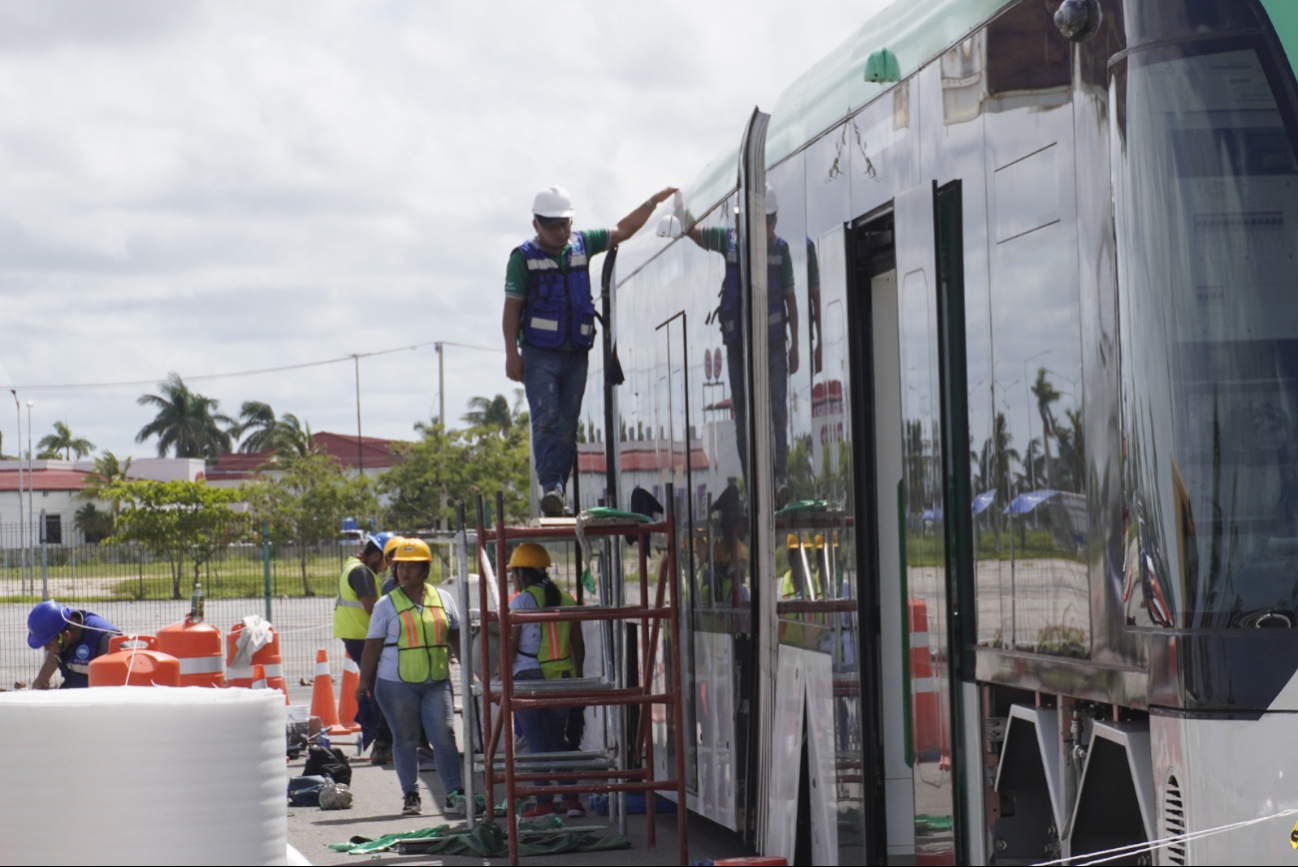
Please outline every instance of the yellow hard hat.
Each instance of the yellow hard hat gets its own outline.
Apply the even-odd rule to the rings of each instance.
[[[815,546],[816,548],[820,549],[824,547],[824,538],[823,534],[816,534],[814,538]]]
[[[719,541],[714,545],[713,552],[713,558],[716,563],[729,563],[731,559],[729,546],[723,541]],[[746,546],[741,542],[735,542],[737,557],[739,562],[747,562],[748,558],[748,554]]]
[[[392,558],[394,562],[431,562],[432,558],[431,551],[427,543],[421,539],[414,538],[401,539]]]
[[[384,544],[383,552],[385,560],[391,560],[394,551],[399,546],[407,541],[405,537],[399,536],[393,536]]]
[[[512,569],[517,568],[529,568],[543,569],[551,567],[551,559],[545,548],[535,543],[523,543],[514,548],[512,552],[506,568]]]
[[[788,534],[786,545],[788,549],[796,548],[800,546],[799,540],[797,534]]]

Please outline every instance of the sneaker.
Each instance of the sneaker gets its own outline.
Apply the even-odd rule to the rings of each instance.
[[[556,486],[546,490],[541,498],[540,505],[543,515],[551,518],[564,516],[564,511],[563,493],[562,488]]]
[[[401,815],[406,816],[422,814],[421,796],[417,791],[405,792]]]
[[[572,796],[565,800],[565,808],[567,817],[572,818],[579,818],[587,816],[586,810],[576,796]]]
[[[448,793],[443,811],[446,815],[461,816],[465,815],[467,801],[462,789],[456,789]]]
[[[391,745],[375,744],[371,750],[370,763],[376,765],[383,765],[392,762],[392,749]]]
[[[526,811],[521,814],[521,819],[534,819],[555,814],[554,802],[550,801],[546,802],[538,803],[531,809]]]

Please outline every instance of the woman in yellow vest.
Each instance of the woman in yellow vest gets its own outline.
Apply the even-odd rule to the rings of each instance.
[[[580,627],[568,622],[553,622],[542,625],[534,623],[512,628],[512,640],[515,651],[512,669],[514,681],[582,677],[585,649]],[[548,552],[537,543],[523,543],[514,548],[507,566],[511,572],[517,592],[509,602],[510,611],[524,611],[577,605],[576,601],[552,582],[546,571],[551,564]],[[514,712],[531,753],[559,752],[572,747],[565,739],[570,710],[565,707]],[[538,795],[536,807],[523,813],[524,819],[554,814],[555,810],[552,797]],[[586,813],[576,795],[567,797],[564,807],[569,817],[581,817]],[[581,713],[584,709],[576,708],[572,713]]]
[[[365,646],[357,697],[374,693],[393,733],[395,769],[404,794],[402,815],[417,815],[422,812],[418,783],[418,754],[421,721],[433,747],[436,770],[446,791],[444,814],[461,815],[465,809],[460,758],[453,725],[453,698],[450,678],[450,659],[456,655],[459,617],[453,597],[426,583],[431,567],[431,550],[423,540],[412,538],[403,540],[392,557],[398,568],[398,587],[374,605]]]

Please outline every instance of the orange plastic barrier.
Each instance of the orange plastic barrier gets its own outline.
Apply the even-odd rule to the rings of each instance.
[[[359,666],[348,656],[344,655],[342,680],[338,708],[340,726],[352,732],[361,731],[361,726],[354,721],[358,708],[356,698],[356,692],[359,682]]]
[[[225,685],[225,667],[222,635],[218,628],[203,622],[193,623],[188,613],[182,621],[159,629],[157,637],[159,650],[176,658],[180,667],[180,686],[221,687]]]
[[[916,755],[940,751],[942,744],[941,704],[938,679],[934,676],[929,641],[929,628],[926,602],[912,599],[909,603],[910,621],[910,653],[912,708],[912,745]]]
[[[320,649],[318,653],[313,686],[313,695],[310,714],[320,719],[322,725],[329,734],[343,734],[349,731],[340,725],[326,650]]]
[[[267,689],[268,687],[263,665],[254,665],[254,670],[253,681],[251,687],[253,689]]]
[[[236,623],[226,637],[226,665],[225,686],[251,688],[254,680],[254,665],[261,665],[264,670],[268,687],[279,690],[285,695],[285,704],[289,703],[287,685],[283,676],[283,668],[278,634],[272,629],[272,641],[256,652],[247,666],[235,667],[231,665],[237,649],[238,638],[244,627],[242,623]]]
[[[180,662],[174,657],[158,651],[158,639],[154,636],[131,636],[119,635],[110,639],[109,652],[91,661],[88,674],[90,687],[131,686],[180,686]]]

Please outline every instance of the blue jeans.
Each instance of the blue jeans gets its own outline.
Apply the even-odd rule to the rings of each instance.
[[[786,481],[788,446],[788,348],[784,339],[770,343],[769,368],[770,397],[772,414],[775,481],[777,486]],[[748,463],[746,368],[746,357],[742,343],[726,343],[725,350],[737,437],[737,445],[742,471],[746,479],[749,470]]]
[[[542,491],[556,486],[564,488],[576,457],[576,435],[587,376],[588,354],[584,351],[568,351],[546,350],[526,346],[521,350],[525,365],[524,382],[531,423],[533,462]]]
[[[418,765],[417,748],[420,744],[420,720],[434,750],[434,764],[447,794],[462,787],[462,772],[458,747],[453,726],[453,700],[450,680],[409,683],[378,678],[375,683],[375,694],[393,733],[394,764],[403,793],[417,791]]]
[[[515,711],[514,715],[531,754],[565,751],[568,747],[565,736],[569,715],[569,708],[549,708],[535,710]],[[530,669],[513,674],[514,681],[544,679],[540,669]],[[552,802],[554,797],[547,795],[538,795],[535,800],[540,804]],[[548,769],[529,764],[528,771],[540,773]],[[549,785],[544,781],[539,781],[531,785]]]
[[[362,746],[374,743],[378,738],[383,718],[380,709],[371,697],[367,695],[358,699],[355,720],[361,727]],[[342,639],[347,656],[359,667],[361,663],[365,639]],[[352,724],[353,720],[339,720],[344,725]]]

